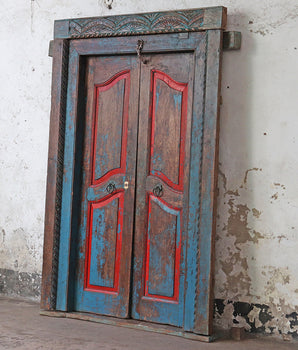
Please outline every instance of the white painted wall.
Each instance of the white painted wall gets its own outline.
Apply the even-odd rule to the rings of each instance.
[[[102,0],[26,0],[18,0],[11,2],[1,0],[0,42],[1,46],[0,69],[1,98],[0,109],[0,268],[31,273],[41,273],[48,134],[50,105],[51,59],[47,55],[49,41],[52,37],[54,19],[107,15],[223,5],[228,8],[228,30],[240,30],[243,36],[242,51],[224,52],[222,89],[223,103],[221,110],[219,198],[216,255],[215,297],[221,299],[269,305],[274,319],[264,326],[267,332],[272,321],[275,333],[279,330],[285,333],[290,329],[289,320],[285,315],[298,310],[298,238],[298,138],[298,89],[298,2],[291,0],[265,0],[258,2],[251,0],[224,0],[220,2],[211,0],[166,0],[136,1],[114,0],[111,11],[107,9]],[[228,304],[222,317],[217,319],[217,323],[226,327],[231,326],[232,314]],[[258,321],[258,310],[252,310],[249,317]],[[239,323],[249,327],[239,316]]]

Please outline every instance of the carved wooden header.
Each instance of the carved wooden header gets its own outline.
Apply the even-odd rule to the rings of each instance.
[[[54,38],[92,38],[112,36],[120,36],[150,34],[189,32],[213,29],[225,29],[226,24],[227,12],[226,7],[213,7],[207,8],[185,10],[136,14],[99,17],[74,19],[66,20],[59,20],[55,21],[54,34]]]

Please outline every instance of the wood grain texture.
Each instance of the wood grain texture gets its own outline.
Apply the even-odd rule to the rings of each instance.
[[[78,199],[80,222],[77,237],[75,266],[74,287],[73,310],[123,317],[127,317],[129,312],[129,303],[133,221],[137,131],[134,126],[137,122],[137,100],[139,76],[136,56],[92,56],[87,58],[84,65],[85,75],[85,92],[79,98],[86,103],[85,113],[76,118],[85,118],[84,139],[82,153],[82,164],[81,195]],[[106,142],[104,150],[98,147],[98,143]],[[114,187],[111,193],[108,189],[112,183]],[[126,180],[129,184],[128,188],[123,188]]]
[[[54,34],[55,38],[87,38],[113,36],[138,35],[145,34],[170,33],[180,32],[201,31],[209,29],[225,29],[226,23],[226,7],[217,7],[181,10],[175,11],[159,12],[138,14],[110,16],[91,18],[85,18],[55,21],[55,27]]]
[[[146,55],[147,64],[141,64],[138,160],[135,228],[134,247],[133,289],[132,317],[136,319],[169,324],[182,327],[184,315],[185,244],[187,237],[187,222],[184,215],[187,211],[188,193],[189,155],[193,82],[193,55],[189,53],[168,53],[166,54]],[[163,162],[169,162],[169,168],[163,167],[162,170],[174,167],[183,169],[183,175],[180,188],[163,177],[160,172],[154,172],[153,155],[160,158],[159,164]],[[155,71],[168,82],[165,86],[167,90],[168,98],[164,100],[159,100],[160,107],[156,110],[157,91],[154,77]],[[189,93],[185,93],[184,109],[181,102],[179,109],[180,113],[176,113],[175,102],[178,86],[185,91],[187,86]],[[162,184],[163,194],[159,199],[153,196],[154,188],[150,188],[150,184]],[[158,250],[155,246],[157,237],[161,239]],[[176,216],[174,225],[170,219],[169,214]],[[158,252],[167,251],[167,256],[162,257]],[[162,128],[158,132],[159,137],[156,138],[156,126]],[[176,89],[170,88],[171,83],[176,84]],[[168,101],[172,101],[173,108],[169,108]],[[149,292],[152,282],[152,294]],[[174,204],[171,199],[175,200]]]
[[[222,50],[218,49],[222,47],[222,31],[207,31],[208,39],[206,69],[206,85],[204,115],[204,125],[201,175],[202,173],[202,183],[200,201],[200,207],[199,240],[197,256],[198,272],[196,292],[195,324],[194,331],[200,334],[210,335],[212,333],[213,317],[213,295],[214,245],[216,226],[216,210],[218,159],[219,127],[219,106],[221,74],[221,66]]]
[[[149,198],[148,209],[149,215],[147,231],[146,253],[145,270],[145,296],[162,300],[178,302],[179,292],[180,265],[181,251],[181,209],[171,208],[163,201],[151,195]],[[156,224],[158,217],[158,226]]]
[[[117,194],[109,197],[99,202],[89,202],[88,219],[86,256],[85,257],[86,262],[85,267],[85,284],[84,288],[96,291],[108,291],[119,292],[119,273],[122,241],[123,213],[123,192],[118,192]]]
[[[78,320],[88,321],[97,323],[110,325],[123,327],[133,329],[138,329],[144,331],[151,332],[159,334],[164,334],[176,336],[181,337],[187,339],[209,343],[222,338],[222,334],[215,334],[211,336],[206,336],[193,333],[189,332],[185,332],[180,328],[166,325],[162,325],[153,323],[137,321],[132,319],[121,319],[113,317],[109,317],[85,313],[71,312],[47,311],[41,310],[40,315],[49,317],[66,318]]]
[[[152,99],[150,107],[151,121],[151,131],[150,174],[154,176],[158,176],[176,190],[181,190],[183,187],[183,174],[186,112],[187,112],[187,84],[179,83],[175,81],[164,73],[156,70],[152,70],[151,75],[151,82],[150,91],[152,95]]]
[[[78,113],[77,103],[69,103],[72,101],[77,101],[78,99],[79,72],[80,68],[79,56],[72,46],[70,44],[69,51],[69,73],[67,85],[67,93],[66,100],[67,104],[65,122],[64,162],[63,166],[62,187],[62,197],[61,214],[60,231],[64,235],[60,235],[59,248],[58,280],[57,287],[57,292],[56,309],[63,311],[68,310],[69,292],[71,289],[69,276],[71,273],[71,247],[73,238],[72,234],[73,202],[73,197],[74,193],[73,188],[75,176],[76,143],[77,117],[77,111]]]
[[[66,90],[68,62],[68,44],[67,40],[55,39],[52,45],[53,64],[52,71],[52,88],[51,105],[50,128],[48,159],[47,188],[46,193],[45,221],[44,232],[43,270],[42,277],[41,300],[41,308],[46,310],[55,309],[56,305],[56,296],[57,280],[60,225],[62,186],[62,177],[64,157],[65,112],[66,106]]]
[[[42,308],[69,311],[74,310],[129,318],[131,305],[133,318],[178,326],[185,330],[209,336],[212,331],[212,295],[213,251],[216,205],[218,130],[218,105],[222,40],[222,29],[189,33],[183,37],[178,34],[159,34],[134,37],[116,37],[126,33],[114,30],[111,38],[70,40],[67,98],[62,98],[60,88],[53,92],[52,115],[64,115],[55,100],[67,102],[65,131],[59,133],[57,122],[51,120],[52,158],[59,152],[64,172],[60,174],[56,163],[50,166],[54,174],[48,176],[48,217],[45,252]],[[56,246],[54,232],[61,232],[57,296],[57,305],[52,304],[56,279],[54,252]],[[54,62],[53,81],[66,81],[61,78],[61,49],[54,45]],[[97,25],[84,19],[78,22],[84,32],[80,37],[99,36]],[[70,21],[57,22],[56,36],[69,34]],[[137,60],[136,49],[137,40],[143,40],[142,60]],[[62,202],[61,215],[52,214],[54,202]],[[204,11],[203,21],[206,25],[209,12],[209,23],[213,23],[212,11]],[[58,139],[60,134],[65,138],[63,155]],[[116,187],[112,193],[106,192],[109,183]],[[63,184],[62,201],[57,190]],[[217,8],[220,13],[225,17],[225,8]],[[128,32],[133,35],[137,34],[133,28]],[[133,287],[129,284],[133,272]],[[178,26],[168,30],[180,31]],[[127,26],[131,19],[125,16]],[[154,190],[161,189],[158,196]],[[133,226],[135,230],[133,247]],[[158,18],[157,13],[150,18]],[[52,229],[56,219],[56,229]]]

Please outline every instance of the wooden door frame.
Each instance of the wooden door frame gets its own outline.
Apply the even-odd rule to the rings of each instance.
[[[81,39],[93,38],[118,37],[117,41],[108,38],[102,39],[108,43],[107,48],[102,54],[130,53],[135,52],[136,39],[127,36],[155,34],[156,48],[165,52],[173,50],[172,46],[168,48],[163,34],[170,33],[171,38],[175,38],[177,52],[190,49],[182,39],[197,31],[206,31],[207,39],[206,74],[205,79],[206,83],[204,113],[204,123],[200,125],[194,125],[193,137],[200,138],[202,147],[202,156],[200,160],[192,151],[191,166],[190,190],[193,202],[199,202],[199,211],[193,212],[194,218],[190,228],[193,234],[199,235],[199,243],[197,247],[190,246],[187,259],[188,263],[195,267],[198,283],[190,283],[188,290],[191,298],[195,299],[194,320],[192,331],[206,335],[212,332],[213,297],[212,293],[213,273],[217,183],[219,114],[220,77],[222,34],[226,24],[226,9],[222,7],[130,15],[115,16],[55,21],[55,39],[52,44],[53,66],[49,148],[44,241],[44,253],[42,283],[41,310],[56,310],[58,266],[59,262],[59,247],[61,223],[62,193],[62,183],[66,162],[64,155],[66,124],[66,95],[72,92],[67,91],[70,59],[78,60],[78,56],[86,54],[80,45]],[[91,39],[90,43],[95,46],[92,53],[89,49],[88,54],[99,54],[96,45],[96,39]],[[77,55],[69,55],[70,42],[72,47],[76,46]],[[156,52],[153,45],[151,50],[146,52]],[[72,182],[68,189],[72,191]],[[64,254],[70,254],[68,249]]]

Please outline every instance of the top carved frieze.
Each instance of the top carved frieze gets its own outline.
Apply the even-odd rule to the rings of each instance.
[[[88,38],[114,36],[137,35],[148,34],[186,32],[199,31],[210,29],[224,29],[226,24],[226,9],[223,7],[208,8],[185,10],[137,14],[100,17],[75,19],[55,21],[55,38]]]

